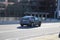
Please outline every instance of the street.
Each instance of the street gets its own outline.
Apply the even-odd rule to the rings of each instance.
[[[26,40],[32,38],[43,36],[55,34],[58,34],[60,31],[60,22],[55,22],[57,23],[42,23],[41,27],[32,27],[34,28],[27,27],[23,27],[23,28],[18,24],[12,24],[4,25],[0,25],[0,40]]]
[[[0,40],[60,40],[60,0],[0,0]]]

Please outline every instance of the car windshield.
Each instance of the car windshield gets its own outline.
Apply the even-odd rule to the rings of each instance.
[[[34,18],[31,16],[26,17],[28,16],[26,16],[21,19],[25,20],[29,20]]]
[[[21,18],[24,20],[29,20],[29,18]]]

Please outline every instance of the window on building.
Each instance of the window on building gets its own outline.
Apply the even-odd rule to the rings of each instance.
[[[5,4],[0,4],[0,8],[5,8]]]
[[[5,15],[4,11],[5,12],[4,10],[0,10],[0,17],[4,17]]]
[[[8,0],[8,2],[18,2],[18,0]]]
[[[8,4],[8,6],[12,6],[12,4]]]
[[[5,2],[5,0],[0,0],[0,2]]]

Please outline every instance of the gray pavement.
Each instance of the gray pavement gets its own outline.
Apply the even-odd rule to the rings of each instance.
[[[41,27],[29,28],[25,28],[24,26],[24,29],[20,28],[19,29],[16,27],[22,27],[18,24],[14,24],[4,25],[0,25],[0,40],[24,40],[28,38],[29,40],[29,38],[38,37],[46,35],[49,35],[59,33],[60,29],[60,24],[59,26],[60,23],[59,22],[57,23],[42,23]]]

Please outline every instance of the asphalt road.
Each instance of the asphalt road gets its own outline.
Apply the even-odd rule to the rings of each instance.
[[[42,23],[41,27],[32,27],[34,28],[30,27],[22,27],[18,24],[14,24],[6,25],[0,25],[0,40],[23,40],[35,37],[40,37],[41,36],[54,34],[59,33],[60,29],[60,22],[56,23]]]

